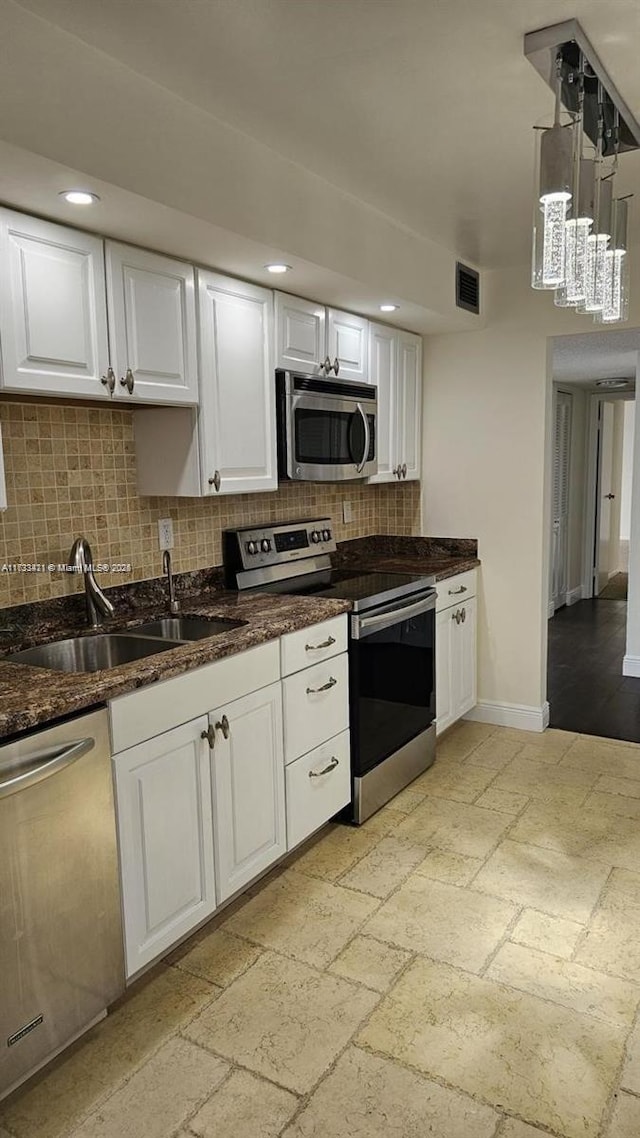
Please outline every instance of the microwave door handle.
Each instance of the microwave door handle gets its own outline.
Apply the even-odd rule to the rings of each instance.
[[[365,437],[363,453],[362,459],[360,463],[355,466],[358,473],[362,472],[366,463],[369,451],[370,441],[370,431],[368,418],[359,402],[358,401],[356,408],[362,418],[364,427]]]

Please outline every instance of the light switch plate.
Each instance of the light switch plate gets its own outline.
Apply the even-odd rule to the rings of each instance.
[[[350,524],[353,520],[353,509],[351,501],[346,500],[342,502],[343,522],[345,524]]]
[[[159,547],[162,551],[172,549],[174,544],[173,531],[173,522],[171,518],[158,519],[158,527]]]

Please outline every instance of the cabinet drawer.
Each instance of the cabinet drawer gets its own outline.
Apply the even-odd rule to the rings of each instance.
[[[343,654],[324,663],[304,670],[286,678],[283,682],[284,728],[285,738],[285,762],[289,763],[310,751],[321,743],[349,727],[348,675],[347,654]]]
[[[437,593],[436,610],[438,612],[448,607],[462,602],[476,596],[477,588],[477,570],[473,569],[464,573],[458,574],[441,581],[436,584]]]
[[[347,645],[347,616],[345,614],[283,636],[281,640],[281,675],[286,676],[346,651]]]
[[[291,850],[320,827],[351,801],[350,754],[350,732],[346,730],[286,767],[286,775],[287,849]]]
[[[109,705],[112,749],[114,753],[161,734],[222,704],[234,700],[277,681],[279,677],[279,663],[278,642],[274,640],[236,655],[196,668],[177,677],[155,683],[114,700]]]

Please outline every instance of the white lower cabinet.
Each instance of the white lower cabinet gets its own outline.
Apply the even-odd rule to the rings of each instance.
[[[131,976],[168,949],[216,909],[209,748],[206,741],[207,717],[203,716],[120,753],[114,759],[121,871],[127,976]]]
[[[213,729],[215,742],[211,753],[217,890],[218,901],[224,901],[246,885],[286,852],[285,790],[281,695],[281,684],[277,683],[222,707],[209,715],[209,724]]]
[[[304,658],[346,647],[347,615],[338,617],[119,698],[109,705],[118,824],[127,978],[131,978],[203,923],[213,912],[341,810],[350,800],[350,762],[348,716],[348,674],[346,650],[281,679],[281,660],[292,667]],[[213,693],[224,702],[212,711]]]
[[[477,702],[476,685],[477,627],[476,596],[468,596],[454,604],[440,609],[436,616],[436,691],[437,733],[441,733],[470,710]],[[475,573],[459,578],[466,581],[473,577],[473,585],[464,585],[464,593],[471,589],[475,590]],[[454,596],[456,577],[445,583],[452,586]]]
[[[286,791],[288,848],[292,849],[312,834],[351,801],[350,753],[350,732],[346,730],[286,766]]]

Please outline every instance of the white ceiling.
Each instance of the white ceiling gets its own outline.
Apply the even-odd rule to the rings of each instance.
[[[593,389],[597,379],[625,377],[635,381],[640,349],[640,328],[615,331],[601,331],[554,338],[552,342],[552,374],[555,381],[583,385]]]
[[[19,0],[20,6],[61,27],[152,81],[381,211],[418,234],[429,237],[484,268],[524,262],[528,254],[533,136],[532,125],[551,113],[552,95],[522,53],[523,33],[574,16],[579,19],[631,109],[640,117],[640,69],[637,65],[637,44],[640,38],[640,3],[632,0],[470,0],[109,0]],[[622,190],[640,189],[640,154],[622,159]]]

